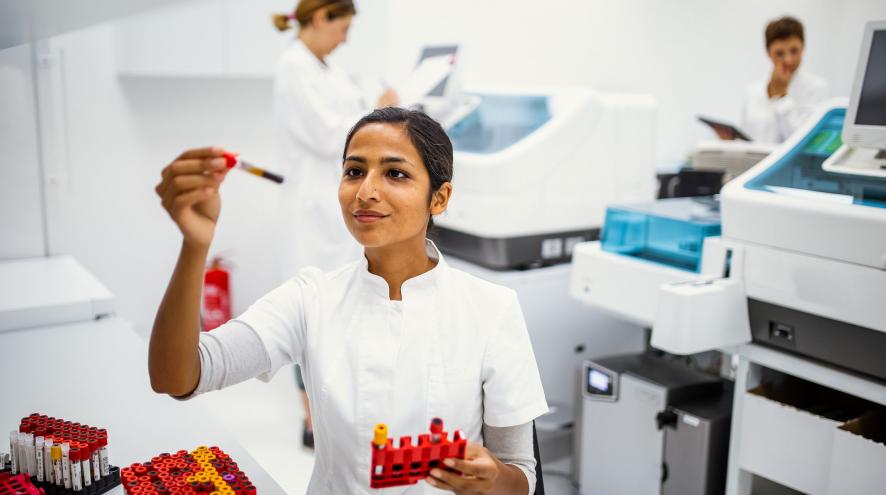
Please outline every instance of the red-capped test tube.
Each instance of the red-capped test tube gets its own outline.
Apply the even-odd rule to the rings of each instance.
[[[226,161],[226,165],[229,169],[236,167],[240,168],[251,174],[267,179],[279,184],[284,182],[284,178],[280,175],[268,171],[249,162],[238,157],[235,153],[229,152],[225,152],[223,155]]]

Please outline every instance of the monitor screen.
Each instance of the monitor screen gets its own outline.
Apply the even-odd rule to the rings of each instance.
[[[872,34],[872,39],[862,86],[860,91],[855,122],[855,125],[886,126],[886,30],[875,30]]]

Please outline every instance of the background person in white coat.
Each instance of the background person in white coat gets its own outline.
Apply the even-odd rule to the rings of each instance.
[[[304,266],[315,266],[324,270],[332,270],[358,257],[362,250],[346,230],[335,198],[340,178],[340,150],[348,131],[360,117],[370,110],[370,105],[362,91],[345,71],[326,59],[345,40],[356,10],[352,0],[300,0],[292,15],[282,14],[273,17],[277,30],[286,31],[295,23],[298,27],[297,37],[282,53],[276,69],[274,94],[277,159],[286,177],[280,214],[282,222],[279,257],[281,281],[293,276]],[[306,417],[303,436],[304,446],[313,447],[313,432],[311,412],[300,371],[296,367],[296,375],[304,404]],[[378,108],[397,104],[397,94],[388,89],[376,102]]]
[[[811,114],[817,104],[824,100],[827,92],[827,85],[824,79],[800,69],[805,45],[803,25],[796,18],[784,17],[768,23],[765,32],[765,40],[767,53],[773,64],[771,74],[763,80],[748,87],[745,95],[741,127],[754,141],[772,144],[781,143],[793,134]]]

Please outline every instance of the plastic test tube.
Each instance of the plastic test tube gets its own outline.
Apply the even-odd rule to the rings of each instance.
[[[70,447],[69,443],[65,442],[61,444],[62,458],[62,473],[63,483],[66,489],[71,489],[72,486],[71,481],[71,468]]]
[[[90,463],[91,453],[88,444],[81,442],[80,445],[80,458],[82,470],[83,487],[88,487],[92,485],[92,471]]]
[[[42,483],[45,479],[44,472],[45,467],[44,460],[44,436],[37,436],[34,440],[35,455],[36,461],[36,473],[37,481]]]
[[[268,171],[249,162],[238,157],[235,153],[229,152],[225,152],[223,155],[226,161],[227,168],[238,167],[254,175],[270,180],[279,184],[284,182],[284,178],[277,174]]]
[[[81,491],[83,488],[81,477],[81,473],[82,469],[80,459],[81,456],[79,448],[71,446],[69,454],[70,458],[71,482],[73,491]]]
[[[98,439],[91,436],[89,442],[89,447],[91,454],[92,479],[97,482],[101,479],[100,456],[100,445]]]
[[[44,461],[44,477],[47,482],[55,484],[55,482],[53,470],[52,466],[51,451],[54,443],[52,439],[48,437],[44,439],[43,459]]]
[[[51,448],[51,454],[52,470],[54,482],[55,485],[60,486],[63,484],[62,463],[62,449],[60,445],[54,444]]]
[[[110,474],[108,443],[107,432],[104,430],[99,430],[100,459],[100,466],[101,476],[106,478]]]
[[[11,431],[9,436],[10,440],[11,471],[12,476],[18,473],[17,459],[18,443],[18,432],[14,430]]]

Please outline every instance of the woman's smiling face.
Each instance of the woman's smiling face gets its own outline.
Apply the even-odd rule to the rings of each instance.
[[[411,141],[404,124],[370,123],[360,128],[353,136],[345,153],[339,192],[339,201],[347,228],[358,242],[366,248],[381,247],[420,237],[425,238],[429,215],[445,212],[451,186],[447,182],[439,191],[432,193],[429,173],[418,151]]]

